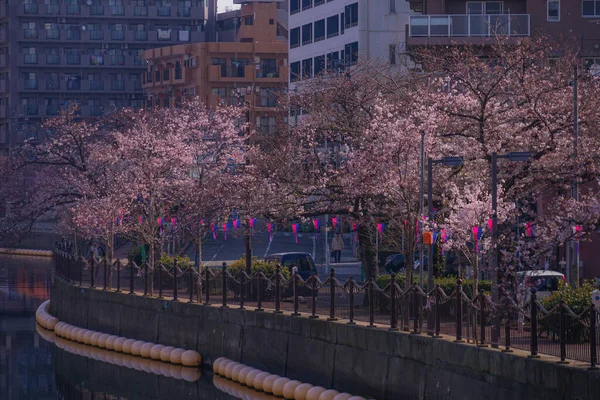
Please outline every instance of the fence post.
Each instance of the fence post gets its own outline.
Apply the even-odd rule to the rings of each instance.
[[[162,299],[163,297],[163,276],[162,278],[163,270],[163,265],[159,263],[158,266],[158,290],[159,294],[158,298]]]
[[[103,273],[103,290],[107,290],[107,266],[108,262],[105,256],[104,260]]]
[[[244,305],[245,285],[244,276],[245,272],[243,271],[241,271],[239,275],[240,277],[240,307],[238,308],[243,309],[244,309]]]
[[[376,327],[374,323],[374,287],[373,287],[375,283],[373,278],[371,277],[368,282],[369,287],[368,291],[369,299],[369,323],[368,328],[374,328]]]
[[[144,291],[143,296],[147,296],[148,282],[148,265],[146,262],[144,265]]]
[[[294,311],[291,316],[299,316],[300,314],[298,311],[299,307],[298,296],[298,278],[297,267],[292,268],[293,277],[292,275],[293,283],[293,294],[294,300],[293,298],[294,306]]]
[[[208,305],[210,304],[210,295],[209,284],[210,274],[209,268],[207,265],[205,268],[205,303],[203,304]]]
[[[274,313],[283,313],[280,309],[281,281],[280,270],[281,272],[281,267],[278,263],[276,267],[275,278],[276,283],[275,290],[275,309]]]
[[[80,256],[77,262],[78,262],[79,267],[78,269],[79,271],[79,277],[80,277],[79,281],[79,285],[80,287],[83,286],[83,273],[84,267],[83,260]]]
[[[308,279],[311,280],[311,286],[312,284],[311,291],[312,302],[311,307],[311,314],[308,319],[318,319],[319,317],[316,313],[316,297],[317,291],[315,288],[317,284],[315,281],[317,277],[313,276]]]
[[[188,303],[192,303],[194,302],[193,297],[194,290],[193,273],[193,269],[190,265],[188,268],[188,272],[189,278],[188,276],[189,282],[188,281],[189,289],[189,299]]]
[[[335,268],[331,268],[330,271],[329,283],[330,295],[330,314],[328,319],[326,320],[331,321],[335,321],[339,320],[335,317],[335,292],[336,288],[335,279]]]
[[[566,339],[565,335],[566,331],[565,311],[564,308],[565,304],[563,300],[559,304],[559,325],[560,355],[560,359],[559,364],[567,364],[566,357]]]
[[[256,275],[258,278],[257,303],[257,307],[256,311],[265,311],[262,307],[262,277],[260,272],[257,272]]]
[[[90,270],[91,268],[90,288],[94,288],[95,282],[95,275],[94,264],[95,260],[93,255],[91,255],[90,258]]]
[[[528,357],[533,358],[539,358],[538,354],[537,331],[538,331],[537,326],[537,313],[538,309],[537,304],[537,297],[536,295],[537,291],[534,287],[531,290],[531,312],[530,310],[531,318],[530,346],[531,355]]]
[[[173,300],[175,300],[175,302],[178,298],[178,294],[177,273],[178,275],[177,261],[178,260],[174,259],[173,270]]]
[[[435,288],[435,331],[434,336],[435,338],[439,338],[441,337],[440,332],[441,327],[440,316],[440,307],[441,303],[440,294],[440,285],[438,284]]]
[[[222,264],[222,304],[221,308],[228,308],[227,301],[227,273],[226,269],[227,265],[225,261]]]
[[[67,260],[67,282],[71,282],[71,256],[66,256],[68,257]]]
[[[417,284],[413,283],[411,290],[413,299],[413,330],[412,334],[418,334],[419,332],[419,328],[420,316],[417,298]]]
[[[355,325],[354,318],[354,281],[352,277],[350,277],[349,286],[349,320],[348,325]]]
[[[596,334],[597,335],[596,329],[597,317],[597,313],[593,305],[590,311],[590,360],[590,370],[598,370],[597,363],[597,343],[596,338],[597,340]]]
[[[462,343],[464,342],[462,338],[462,283],[462,279],[458,278],[456,281],[457,284],[456,289],[456,305],[455,303],[456,311],[456,337],[455,342]]]
[[[505,349],[501,351],[508,353],[511,353],[512,351],[510,348],[510,322],[510,318],[508,314],[507,312],[507,314],[505,324]]]
[[[128,294],[134,294],[134,275],[133,270],[134,270],[133,266],[134,262],[132,261],[129,262],[130,278],[130,293]]]
[[[117,292],[121,292],[121,287],[120,289],[121,283],[121,265],[120,260],[117,260],[117,264],[116,262],[117,268]]]
[[[398,331],[398,316],[397,312],[396,289],[396,273],[391,273],[390,288],[391,311],[390,322],[390,326],[389,331]]]
[[[485,308],[485,294],[483,289],[481,289],[479,294],[480,318],[481,319],[480,324],[480,331],[481,339],[479,345],[479,347],[487,347],[485,333],[485,323],[486,319]]]

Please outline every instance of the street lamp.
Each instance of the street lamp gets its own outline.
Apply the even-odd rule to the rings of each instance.
[[[498,159],[507,159],[513,162],[527,162],[531,157],[531,152],[513,152],[502,155],[498,155],[494,152],[492,155],[491,166],[492,182],[492,222],[491,257],[490,264],[494,273],[495,284],[492,284],[492,301],[497,302],[499,297],[498,286],[498,281],[499,277],[497,265],[498,258],[497,247],[497,162]],[[495,316],[491,334],[492,345],[497,346],[500,335],[500,326],[498,317]]]
[[[433,183],[433,164],[441,164],[445,166],[456,167],[464,165],[464,161],[462,157],[443,157],[442,159],[434,160],[432,158],[428,158],[428,217],[430,221],[433,221],[433,201],[432,197]],[[428,252],[428,291],[432,290],[434,286],[433,267],[433,243],[430,242]],[[434,330],[434,313],[429,312],[428,315],[428,330],[433,333]],[[421,277],[421,283],[422,285],[423,269],[423,249],[421,249],[421,265],[420,263],[421,271],[420,270]]]

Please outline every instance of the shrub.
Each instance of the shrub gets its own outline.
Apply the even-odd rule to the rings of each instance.
[[[276,270],[277,262],[269,262],[264,260],[257,257],[252,257],[252,268],[251,273],[253,274],[258,272],[262,272],[266,277],[270,277],[274,275]],[[246,268],[245,256],[231,263],[228,267],[229,272],[233,275],[238,273]],[[288,268],[282,267],[281,272],[285,279],[289,278],[290,272]]]
[[[174,264],[174,260],[176,260],[178,266],[181,270],[185,270],[194,266],[194,264],[188,256],[171,256],[164,254],[162,254],[159,261],[162,264],[170,268],[172,268]]]
[[[133,245],[130,249],[128,253],[128,260],[135,262],[138,266],[142,264],[142,249],[141,245]]]
[[[456,289],[456,277],[450,277],[439,277],[434,279],[434,283],[442,288],[447,295],[449,295]],[[391,276],[387,274],[382,274],[377,276],[375,281],[378,286],[383,289],[391,280]],[[473,279],[463,279],[463,290],[467,296],[472,297],[472,291]],[[487,280],[480,280],[478,286],[480,291],[483,289],[486,293],[491,293],[491,281]],[[406,283],[406,274],[396,274],[396,281],[400,287],[404,290]],[[417,282],[419,277],[415,276],[413,278],[413,282]],[[425,280],[423,290],[427,290],[427,283]]]
[[[541,303],[548,311],[562,301],[576,314],[580,314],[591,307],[591,293],[595,288],[592,283],[588,281],[579,287],[570,286],[566,286],[554,292],[549,296],[541,300]],[[566,341],[572,343],[580,343],[589,341],[589,329],[582,323],[567,315],[566,318]],[[544,318],[540,318],[539,323],[540,331],[544,331],[556,337],[560,337],[560,321],[559,310]],[[587,321],[588,315],[587,313],[582,316]]]

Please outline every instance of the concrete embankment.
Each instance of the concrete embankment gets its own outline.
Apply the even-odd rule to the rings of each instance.
[[[286,377],[378,400],[437,399],[535,400],[570,399],[588,400],[597,399],[600,392],[600,371],[587,371],[585,364],[558,365],[552,357],[529,359],[523,351],[507,354],[497,350],[453,342],[451,337],[436,339],[425,336],[349,325],[345,321],[327,322],[324,317],[316,320],[282,314],[194,304],[71,286],[56,278],[52,286],[50,313],[66,323],[116,335],[137,338],[141,340],[197,350],[203,355],[204,362],[210,365],[219,357],[224,357]]]

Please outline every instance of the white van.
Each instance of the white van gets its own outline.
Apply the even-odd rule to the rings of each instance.
[[[538,299],[541,299],[550,296],[553,291],[558,291],[560,286],[558,282],[562,282],[566,284],[566,277],[561,273],[556,271],[546,270],[532,270],[528,271],[522,271],[517,274],[519,281],[519,292],[526,290],[526,298],[530,299],[530,289],[535,287],[537,291],[536,295]]]

